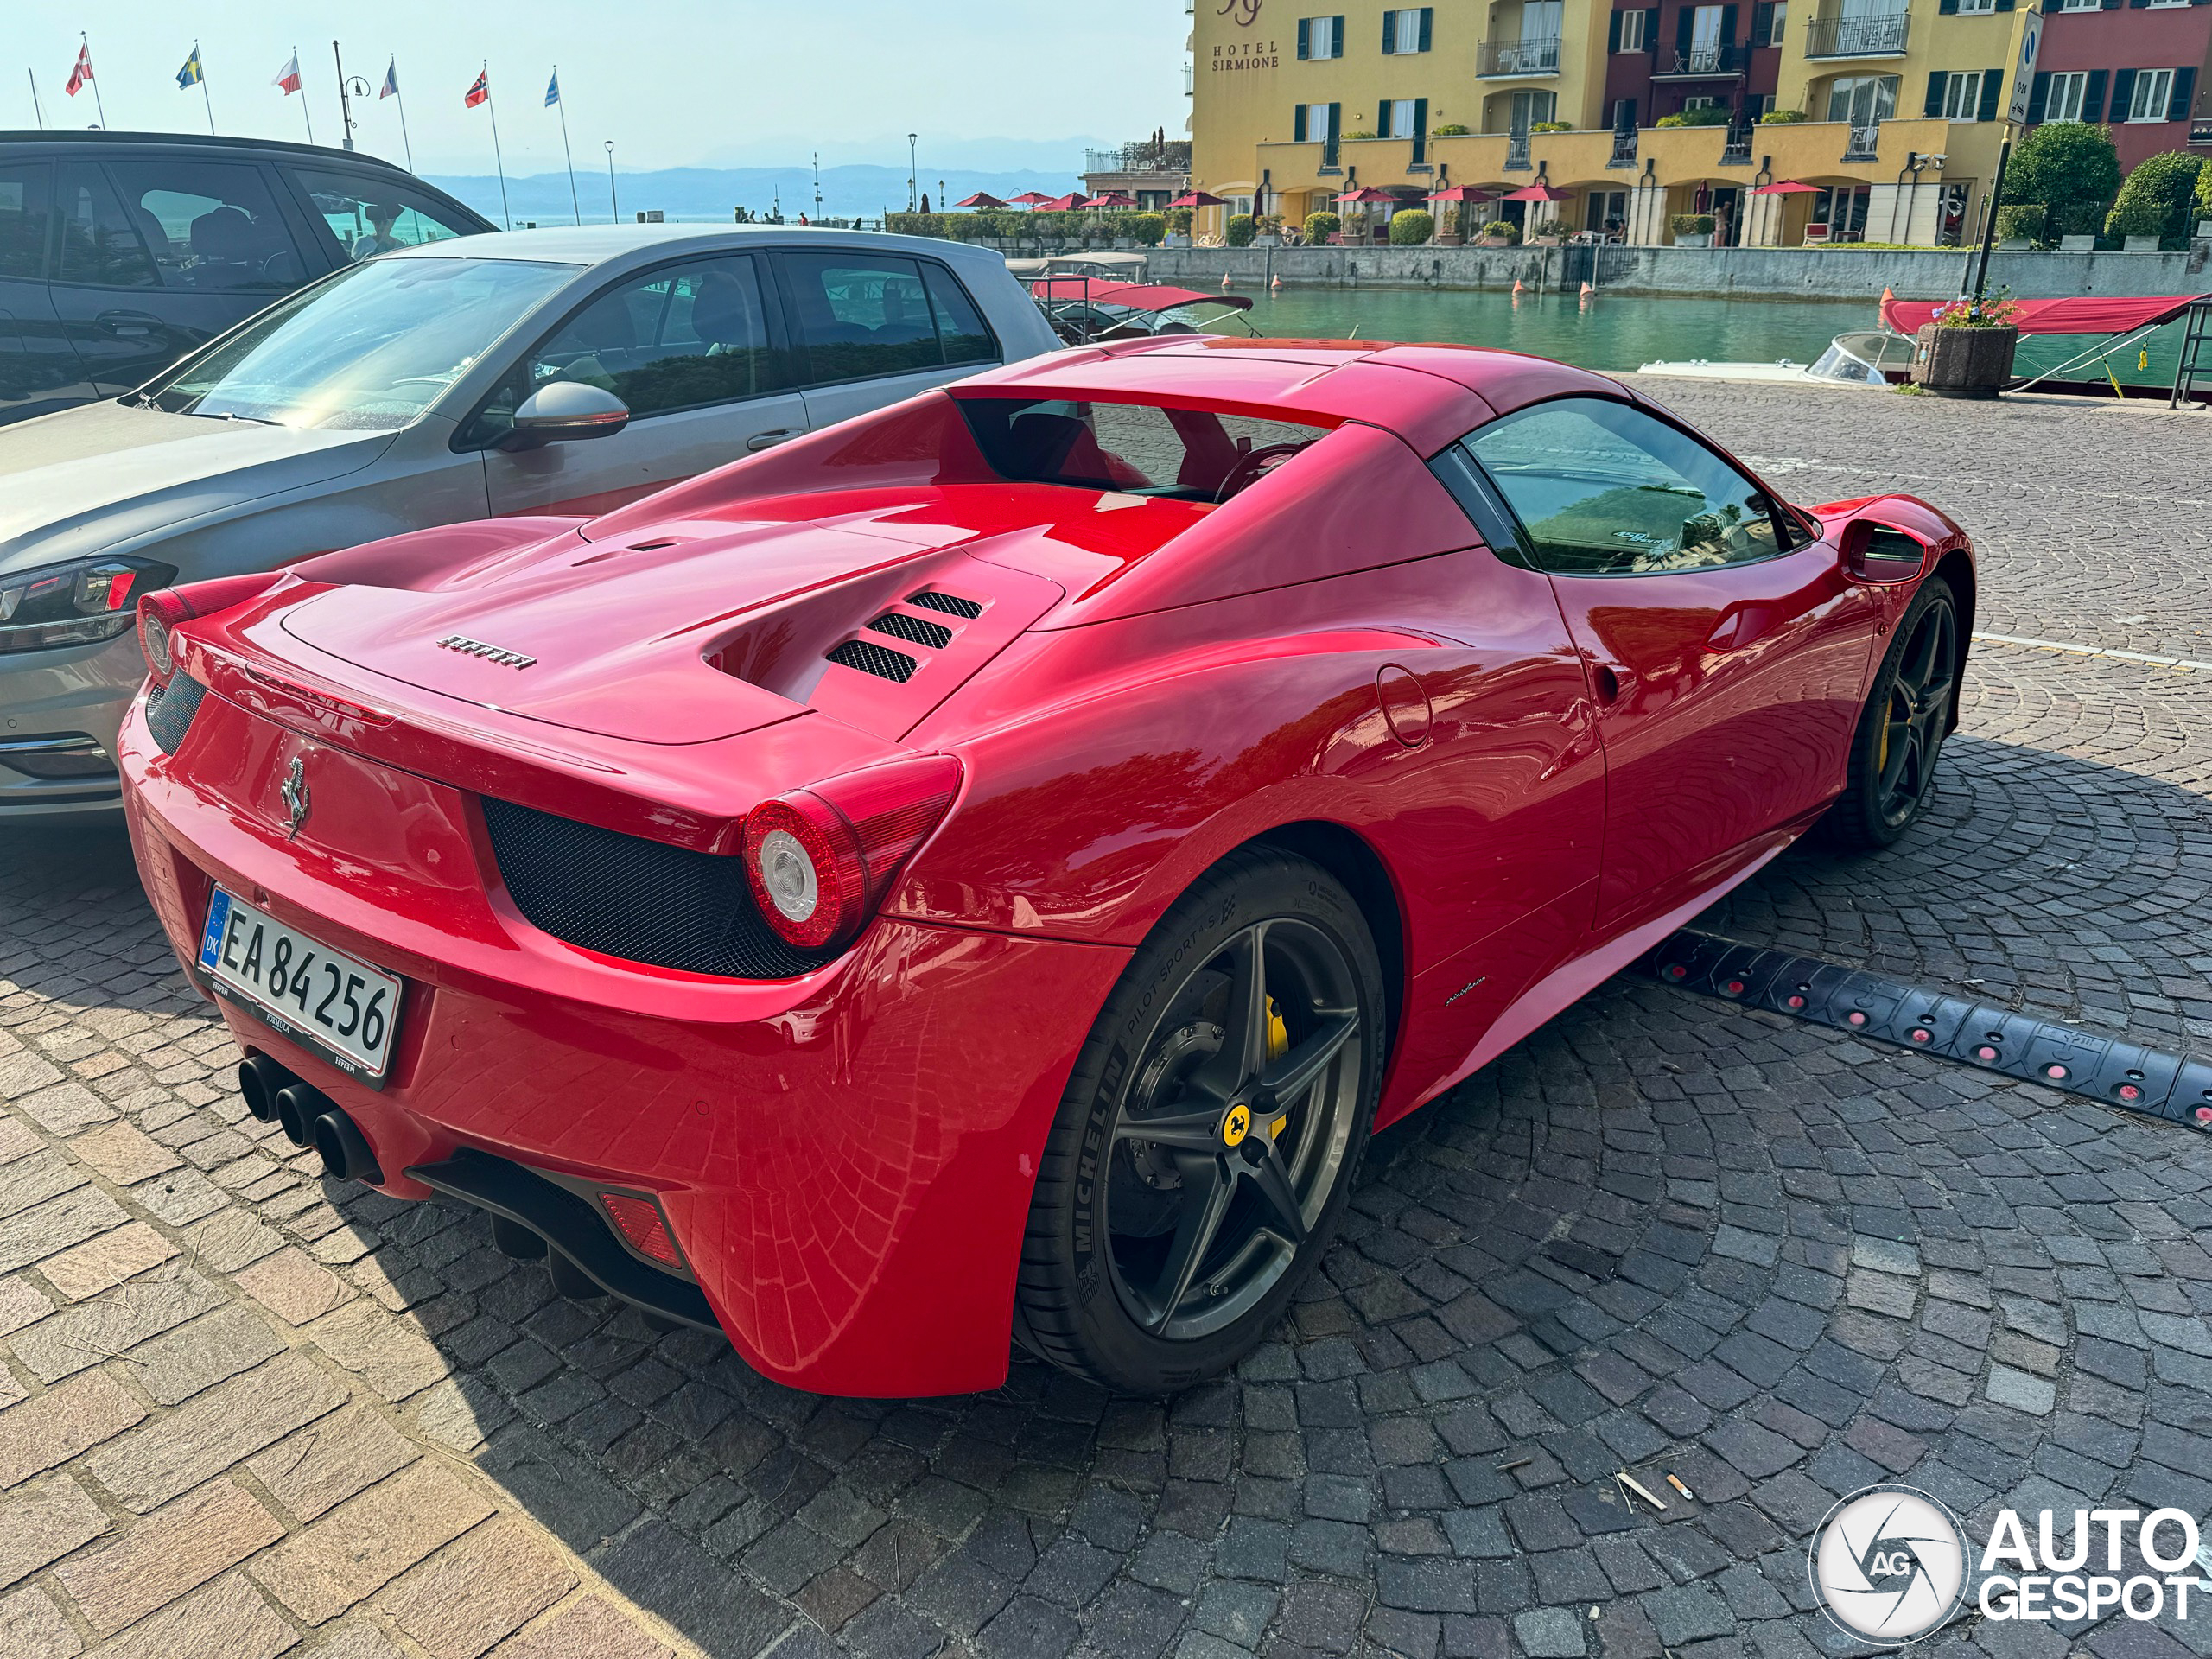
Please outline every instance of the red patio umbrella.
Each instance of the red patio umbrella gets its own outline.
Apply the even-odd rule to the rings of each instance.
[[[962,208],[975,208],[995,209],[1006,207],[1008,204],[985,192],[980,191],[956,205]]]
[[[1785,180],[1754,187],[1750,194],[1777,195],[1800,194],[1817,194],[1821,188],[1796,181]]]
[[[1429,193],[1427,199],[1433,201],[1478,203],[1489,201],[1497,199],[1491,193],[1470,186],[1460,185]]]
[[[1007,205],[1035,207],[1055,199],[1033,189],[1013,197]]]
[[[1074,211],[1084,205],[1084,199],[1076,193],[1071,193],[1062,197],[1044,199],[1034,205],[1037,211],[1066,212]]]
[[[1398,199],[1390,193],[1371,187],[1362,187],[1357,189],[1338,195],[1334,200],[1338,203],[1369,204],[1384,204],[1395,202]]]
[[[1171,207],[1192,208],[1227,206],[1225,200],[1203,191],[1193,189],[1176,197],[1167,204]]]
[[[1133,207],[1138,205],[1135,199],[1125,193],[1109,190],[1088,200],[1084,206],[1094,208],[1113,208]]]
[[[1568,200],[1567,194],[1545,183],[1537,183],[1507,194],[1502,200],[1527,202],[1555,203]]]

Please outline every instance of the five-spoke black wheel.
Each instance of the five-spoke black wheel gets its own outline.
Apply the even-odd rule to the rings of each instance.
[[[1962,647],[1958,606],[1948,583],[1935,577],[1923,583],[1903,618],[1878,669],[1853,742],[1849,782],[1829,814],[1827,826],[1832,837],[1849,848],[1872,849],[1891,845],[1925,812],[1933,797],[1942,747],[1952,726]]]
[[[1017,1334],[1042,1356],[1114,1387],[1148,1393],[1181,1387],[1227,1368],[1265,1336],[1332,1232],[1371,1122],[1382,1051],[1381,974],[1374,945],[1356,903],[1326,871],[1283,853],[1249,849],[1211,872],[1167,913],[1130,963],[1077,1063],[1039,1173],[1019,1287]]]

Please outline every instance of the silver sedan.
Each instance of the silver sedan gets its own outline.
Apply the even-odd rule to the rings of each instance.
[[[0,820],[118,811],[114,734],[144,671],[130,621],[137,594],[149,588],[260,569],[417,528],[506,514],[590,516],[742,455],[988,366],[1057,348],[1052,328],[996,254],[950,243],[858,232],[670,226],[523,231],[392,252],[340,271],[271,307],[126,397],[0,428]]]

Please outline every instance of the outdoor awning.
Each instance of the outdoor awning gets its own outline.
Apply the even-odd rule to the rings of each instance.
[[[1030,283],[1033,296],[1041,301],[1090,302],[1146,312],[1157,312],[1199,302],[1217,303],[1241,310],[1249,309],[1254,302],[1249,296],[1227,293],[1210,293],[1169,285],[1120,283],[1085,277],[1046,277]]]
[[[1800,194],[1817,194],[1821,188],[1796,181],[1783,180],[1754,187],[1749,194],[1763,195],[1781,195]]]
[[[2115,334],[2171,321],[2203,296],[2083,296],[2016,301],[2015,321],[2024,334]],[[1885,297],[1881,305],[1882,320],[1893,331],[1910,336],[1935,318],[1939,311],[1960,302],[1904,302]]]

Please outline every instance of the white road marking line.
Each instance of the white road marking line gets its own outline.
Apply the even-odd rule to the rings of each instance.
[[[2059,641],[1978,632],[1970,634],[1974,641],[2017,645],[2190,671],[2212,672],[2212,661],[2201,661]]]

